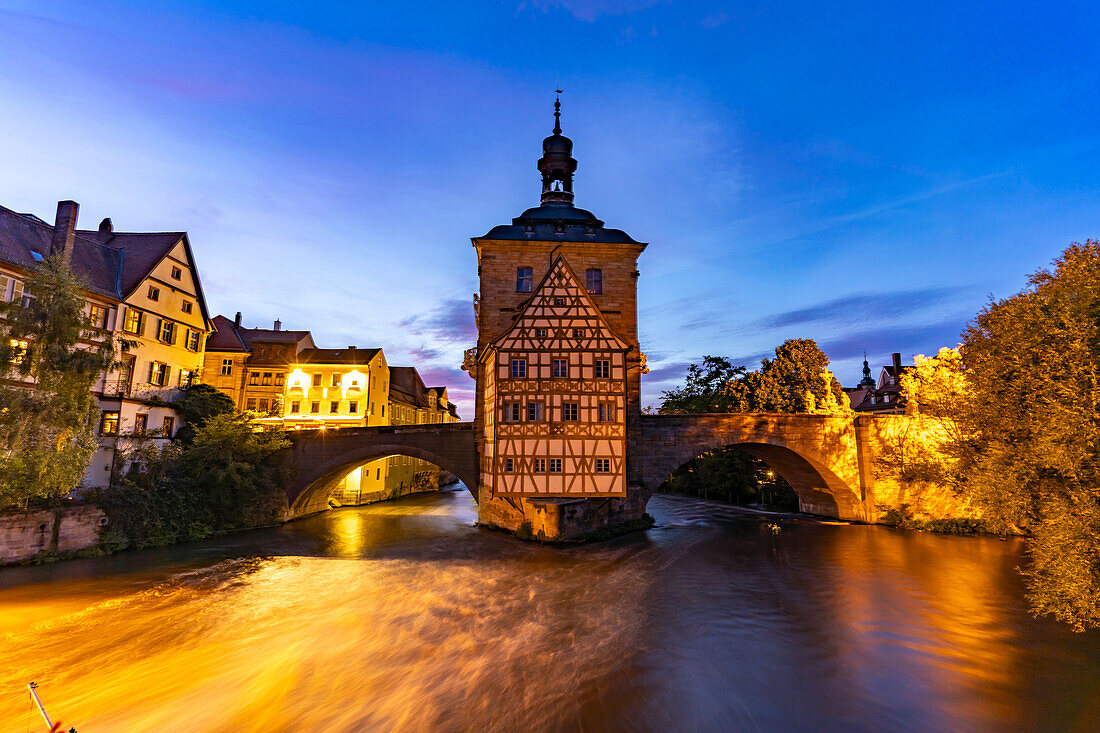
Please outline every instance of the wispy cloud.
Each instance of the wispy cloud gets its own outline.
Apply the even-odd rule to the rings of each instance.
[[[433,310],[402,319],[398,324],[399,328],[409,331],[409,335],[424,339],[429,343],[442,343],[446,344],[463,343],[472,345],[476,341],[477,333],[472,305],[468,300],[452,299],[444,302]]]
[[[531,0],[530,6],[544,10],[555,8],[561,8],[578,20],[591,23],[605,16],[622,16],[629,15],[662,3],[666,0]],[[521,3],[518,10],[523,10],[528,3]]]
[[[968,287],[932,287],[882,293],[870,293],[856,294],[817,303],[806,307],[768,315],[754,321],[741,328],[739,332],[753,332],[759,330],[826,322],[851,323],[863,320],[889,319],[913,314],[943,305],[970,291]]]

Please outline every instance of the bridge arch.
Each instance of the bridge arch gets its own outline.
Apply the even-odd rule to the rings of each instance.
[[[641,466],[640,481],[648,498],[676,470],[691,460],[707,452],[721,448],[735,448],[764,461],[798,493],[801,511],[845,519],[866,520],[867,516],[855,446],[856,435],[850,419],[814,415],[782,415],[730,414],[726,415],[690,415],[646,416],[642,417],[640,446]]]
[[[293,435],[294,445],[291,449],[298,470],[296,478],[287,489],[289,516],[296,517],[328,509],[328,496],[348,473],[357,467],[375,460],[396,455],[410,456],[424,460],[458,477],[477,499],[478,479],[472,427],[469,423],[454,423],[446,425],[435,425],[345,429],[330,431],[309,431]]]

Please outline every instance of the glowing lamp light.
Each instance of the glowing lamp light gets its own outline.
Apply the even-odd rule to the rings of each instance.
[[[305,393],[308,389],[310,382],[309,376],[300,369],[296,367],[287,378],[287,390],[300,389]]]

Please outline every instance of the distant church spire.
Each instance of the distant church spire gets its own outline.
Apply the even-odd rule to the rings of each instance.
[[[866,352],[865,351],[863,365],[863,378],[860,383],[860,387],[867,387],[874,388],[875,384],[876,384],[874,380],[871,376],[871,370],[869,366]]]
[[[560,122],[561,109],[560,96],[563,90],[557,89],[555,100],[555,124],[552,135],[543,140],[543,155],[538,162],[538,168],[542,176],[542,188],[541,203],[546,204],[557,204],[571,206],[573,201],[573,175],[577,167],[577,162],[572,156],[572,141],[563,135]]]

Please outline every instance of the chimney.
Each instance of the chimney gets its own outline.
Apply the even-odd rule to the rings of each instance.
[[[234,323],[234,329],[240,329],[241,325],[242,317],[242,313],[238,311],[235,316]]]
[[[276,319],[274,322],[273,326],[273,330],[277,331],[281,331],[282,324],[280,319]]]
[[[99,225],[98,234],[98,240],[101,244],[105,244],[113,238],[113,225],[110,218],[104,218]]]
[[[50,255],[61,254],[67,263],[71,263],[75,237],[75,231],[79,205],[75,201],[67,200],[58,202],[54,227],[52,237]]]
[[[900,378],[901,370],[901,355],[898,351],[892,354],[893,365],[895,376],[896,377]]]

